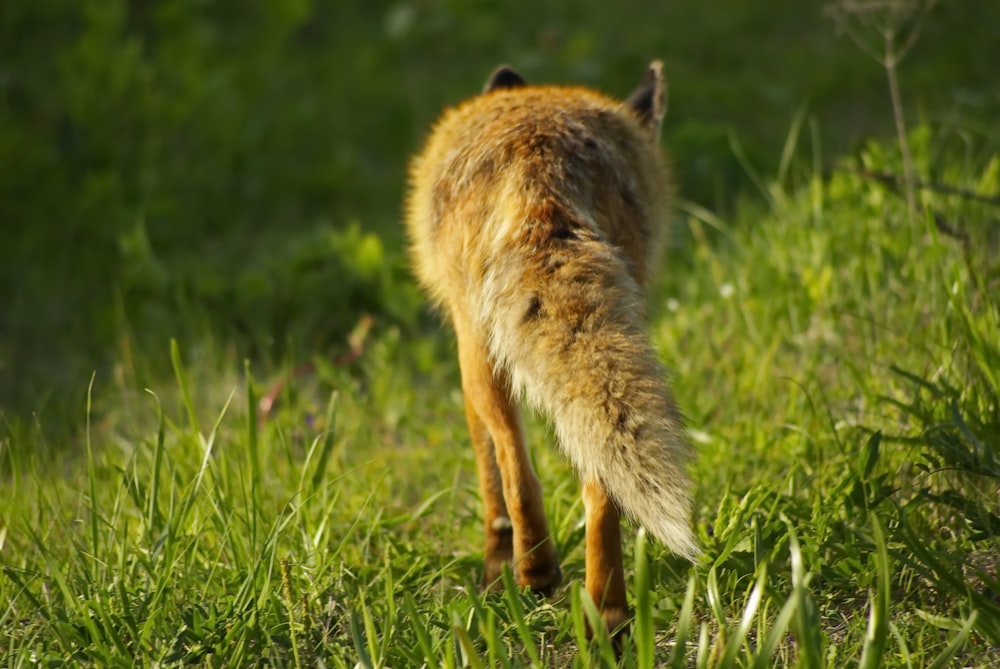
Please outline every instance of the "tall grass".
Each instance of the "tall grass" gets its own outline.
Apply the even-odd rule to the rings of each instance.
[[[744,203],[729,221],[687,204],[655,298],[653,330],[687,412],[699,454],[695,472],[703,560],[690,568],[638,533],[626,548],[635,617],[619,663],[626,667],[898,667],[993,666],[1000,641],[997,570],[1000,317],[995,210],[954,195],[921,192],[922,215],[910,223],[905,200],[853,168],[895,169],[890,151],[874,143],[826,180],[809,166],[815,146],[799,146],[795,131],[788,150],[807,159],[782,161],[780,178],[759,177],[769,204]],[[403,333],[383,324],[362,359],[344,368],[317,362],[317,375],[291,384],[268,423],[258,422],[256,380],[230,353],[171,347],[176,382],[139,394],[124,381],[94,380],[106,401],[81,407],[86,465],[43,466],[26,454],[44,448],[44,430],[11,424],[0,447],[9,467],[0,506],[0,657],[4,666],[219,666],[360,667],[599,666],[617,662],[606,634],[587,642],[586,624],[600,619],[583,589],[582,508],[574,475],[555,453],[544,425],[533,420],[528,428],[567,582],[549,602],[517,590],[507,572],[501,594],[479,593],[481,515],[451,342],[437,330]],[[1000,192],[998,160],[952,161],[946,137],[918,129],[911,139],[919,158],[937,152],[942,176],[983,194]]]

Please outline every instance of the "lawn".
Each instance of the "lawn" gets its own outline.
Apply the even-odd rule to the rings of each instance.
[[[487,8],[459,2],[337,8],[302,1],[245,10],[241,3],[39,2],[0,9],[0,279],[6,299],[0,351],[0,666],[289,666],[294,667],[599,666],[616,662],[608,639],[584,640],[592,605],[583,592],[583,512],[577,481],[540,416],[526,426],[566,582],[548,601],[508,586],[501,594],[480,594],[482,518],[452,336],[427,309],[407,270],[397,219],[405,162],[440,108],[476,91],[494,64],[508,60],[534,81],[576,81],[624,95],[651,56],[664,57],[672,94],[663,143],[677,165],[681,193],[671,243],[651,298],[651,329],[696,443],[696,529],[704,554],[691,566],[627,526],[626,565],[635,617],[619,663],[631,667],[1000,667],[1000,156],[1000,91],[988,64],[1000,5],[942,2],[899,71],[916,184],[910,209],[884,70],[822,16],[822,3],[775,2],[765,12],[732,0],[705,17],[699,3],[631,3],[622,12],[594,3]],[[258,401],[283,378],[289,380],[266,415]]]

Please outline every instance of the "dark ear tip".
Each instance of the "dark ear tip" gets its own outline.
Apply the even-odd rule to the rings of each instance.
[[[526,82],[518,73],[509,66],[504,64],[496,68],[489,77],[482,92],[487,93],[498,89],[515,88],[525,86]]]

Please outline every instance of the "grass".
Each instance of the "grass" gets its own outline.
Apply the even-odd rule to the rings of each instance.
[[[705,553],[692,568],[632,531],[626,549],[635,616],[622,667],[901,667],[996,666],[1000,639],[997,484],[1000,477],[1000,300],[996,210],[958,195],[921,192],[921,215],[910,221],[904,199],[856,168],[899,170],[890,145],[872,144],[826,179],[811,167],[817,151],[792,130],[787,163],[776,177],[758,176],[764,197],[743,202],[727,221],[694,204],[685,204],[654,302],[653,335],[670,365],[697,444],[697,528]],[[7,476],[0,486],[0,653],[4,666],[284,666],[288,667],[595,666],[615,664],[607,638],[586,642],[584,629],[597,612],[583,589],[582,508],[574,475],[556,453],[544,424],[532,419],[528,428],[567,582],[549,602],[518,591],[507,574],[502,595],[480,595],[480,509],[451,339],[437,327],[405,330],[383,319],[358,362],[336,367],[317,358],[317,374],[291,383],[268,422],[260,423],[256,403],[265,385],[225,347],[171,345],[174,381],[140,393],[127,363],[111,379],[97,378],[79,409],[81,459],[45,463],[46,427],[9,417],[0,450]],[[933,177],[986,195],[1000,192],[996,137],[981,138],[982,154],[952,151],[952,136],[921,128],[912,133],[914,154]]]
[[[325,4],[300,1],[250,9],[235,0],[208,3],[36,0],[0,10],[0,164],[0,267],[4,320],[0,332],[0,666],[436,667],[605,666],[617,662],[607,637],[584,638],[597,610],[583,589],[583,512],[577,482],[537,416],[527,426],[566,580],[550,601],[517,591],[507,573],[502,594],[480,594],[482,513],[464,419],[453,339],[423,305],[399,247],[398,203],[405,160],[442,106],[470,94],[498,61],[508,60],[533,81],[572,81],[623,94],[651,56],[665,58],[672,93],[665,140],[678,165],[681,193],[674,239],[652,298],[652,335],[669,365],[696,444],[696,526],[705,554],[690,566],[631,528],[624,533],[634,621],[619,664],[626,667],[999,667],[1000,280],[998,91],[991,61],[997,3],[940,3],[898,74],[916,191],[915,212],[887,174],[904,175],[898,143],[861,140],[890,134],[893,123],[882,72],[820,16],[823,3],[777,2],[765,8],[724,0],[710,13],[691,0],[638,4],[623,12],[598,2]],[[367,314],[375,323],[358,360],[335,365],[326,357]],[[312,356],[316,372],[290,382],[265,422],[257,401],[293,364]]]

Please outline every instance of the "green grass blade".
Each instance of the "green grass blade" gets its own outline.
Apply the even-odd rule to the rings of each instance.
[[[378,642],[378,636],[379,636],[371,609],[362,598],[362,614],[365,631],[365,637],[367,644],[367,651],[370,659],[375,667],[380,668],[383,666],[383,656],[379,654],[381,646]]]
[[[258,430],[258,409],[253,376],[249,360],[244,361],[244,374],[246,387],[247,407],[246,432],[247,436],[247,449],[251,467],[251,491],[256,490],[260,480],[260,460]]]
[[[732,154],[749,179],[760,193],[770,205],[774,206],[774,197],[770,190],[756,169],[751,163],[743,147],[735,130],[729,128],[727,135],[730,149]]]
[[[784,636],[796,613],[798,601],[793,593],[786,601],[768,632],[763,642],[758,646],[752,669],[768,669],[775,666],[773,655],[779,643]]]
[[[170,345],[170,355],[174,373],[180,391],[182,396],[183,405],[187,414],[191,429],[198,435],[201,433],[193,401],[190,393],[189,386],[182,363],[179,345],[176,339],[171,338]]]
[[[728,619],[722,599],[718,581],[718,576],[716,567],[714,564],[709,570],[706,582],[706,593],[712,613],[715,617],[717,623],[724,629]]]
[[[92,557],[90,565],[92,581],[96,583],[99,579],[98,572],[100,551],[99,544],[97,482],[97,477],[95,469],[91,432],[92,400],[93,387],[97,372],[93,372],[87,389],[86,406],[86,434],[85,438],[87,461],[87,472],[89,491],[89,525],[91,533],[91,546],[90,550]]]
[[[890,595],[890,561],[883,529],[877,514],[869,511],[875,544],[875,557],[877,573],[877,592],[871,599],[868,624],[859,665],[859,669],[874,669],[882,665],[884,652],[889,631],[889,619],[888,615]]]
[[[357,610],[352,608],[349,622],[351,637],[353,644],[354,650],[357,655],[357,664],[365,669],[375,669],[368,648],[369,641],[363,628],[363,624],[359,618]]]
[[[314,492],[319,485],[326,473],[328,463],[336,441],[337,431],[336,427],[337,423],[337,411],[339,396],[335,390],[331,395],[327,405],[326,414],[326,429],[322,443],[322,447],[311,482],[311,487]]]
[[[782,518],[788,529],[789,547],[792,572],[793,596],[796,600],[795,611],[795,626],[799,647],[799,657],[797,666],[807,669],[821,669],[822,647],[819,614],[808,590],[808,577],[805,570],[800,546],[791,521],[782,514]]]
[[[698,669],[708,669],[711,648],[709,628],[707,623],[702,623],[700,629],[695,664]]]
[[[520,593],[513,579],[512,571],[509,567],[505,566],[502,572],[502,579],[504,586],[504,599],[508,606],[514,628],[524,646],[525,651],[529,656],[534,666],[539,666],[541,662],[533,632],[527,621],[520,597]]]
[[[890,622],[889,626],[890,630],[896,641],[903,662],[908,669],[913,669],[909,648],[905,638],[898,626],[894,623]]]
[[[379,658],[387,658],[394,631],[397,622],[396,617],[396,607],[395,584],[390,553],[387,550],[383,563],[382,573],[384,577],[385,593],[385,605],[386,609],[382,623],[383,630],[381,647],[379,649]]]
[[[873,470],[879,459],[880,447],[882,439],[882,432],[877,429],[870,437],[863,452],[864,460],[862,467],[862,477],[865,482],[869,481]]]
[[[717,669],[728,669],[734,666],[740,650],[746,641],[748,633],[756,615],[760,603],[763,597],[767,580],[766,563],[761,565],[757,581],[747,600],[740,623],[734,632],[729,634],[724,653],[716,665]]]
[[[635,571],[635,618],[632,632],[636,650],[637,666],[641,669],[651,669],[655,662],[655,644],[651,589],[651,578],[647,555],[647,542],[646,531],[640,527],[636,534],[634,557]]]
[[[978,611],[973,611],[966,620],[959,631],[953,636],[946,647],[931,664],[927,665],[927,669],[943,669],[948,666],[952,659],[961,647],[967,642],[974,627],[978,615]]]
[[[782,151],[776,178],[776,183],[780,186],[785,187],[788,172],[798,144],[802,126],[807,114],[807,107],[804,103],[796,111],[793,117]]]
[[[609,633],[597,606],[586,589],[580,589],[580,603],[592,634],[591,645],[597,649],[599,659],[607,666],[615,666],[617,658]]]
[[[587,635],[587,616],[583,606],[583,587],[578,583],[573,583],[570,595],[571,617],[573,625],[573,633],[577,646],[580,659],[584,667],[591,667],[594,663],[594,659],[591,653],[590,642]]]
[[[153,466],[150,478],[150,486],[148,494],[147,513],[146,517],[147,529],[151,537],[162,529],[163,521],[158,502],[161,474],[165,451],[165,415],[158,397],[151,390],[147,389],[147,394],[152,397],[157,410],[158,422],[153,461]]]
[[[422,654],[429,666],[433,666],[435,662],[439,662],[439,653],[436,652],[427,626],[424,622],[424,618],[418,610],[413,596],[409,591],[405,591],[402,596],[401,607],[408,618],[410,627],[415,637]]]
[[[457,611],[452,610],[452,630],[460,646],[462,653],[463,665],[477,669],[482,669],[484,666],[466,629]]]
[[[679,615],[673,648],[667,665],[673,669],[680,669],[686,665],[687,655],[687,641],[693,622],[693,610],[697,580],[696,574],[692,573],[688,580],[684,601]]]
[[[298,625],[295,618],[296,601],[292,587],[291,578],[291,572],[288,559],[284,557],[280,562],[282,582],[282,590],[285,597],[285,604],[290,642],[292,647],[293,657],[296,669],[301,669],[302,665],[301,656],[299,647],[300,643],[298,636]]]

